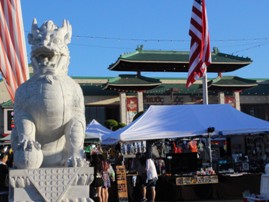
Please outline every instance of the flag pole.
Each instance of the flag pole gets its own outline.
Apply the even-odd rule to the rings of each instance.
[[[208,144],[209,154],[210,166],[212,169],[212,150],[211,139],[211,135],[209,131],[208,134]]]
[[[208,91],[207,78],[207,74],[206,71],[202,80],[203,84],[203,104],[206,104],[207,106],[208,102]]]

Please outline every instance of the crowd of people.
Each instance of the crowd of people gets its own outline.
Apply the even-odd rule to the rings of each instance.
[[[93,188],[90,190],[91,196],[92,199],[93,197],[96,201],[101,202],[108,202],[109,196],[109,192],[108,190],[111,186],[112,182],[115,182],[115,173],[114,169],[109,161],[100,153],[94,153],[88,156],[88,160],[90,161],[91,166],[95,167],[94,168],[94,180],[90,187]]]
[[[115,180],[115,171],[117,165],[124,165],[128,167],[126,164],[129,159],[124,159],[124,158],[121,152],[121,148],[116,149],[118,147],[110,148],[100,147],[100,145],[94,145],[87,148],[92,148],[88,151],[87,158],[90,163],[90,165],[94,167],[94,180],[91,186],[91,197],[97,202],[105,202],[112,201],[113,196],[109,201],[109,193],[113,193],[117,190],[113,190],[117,185],[112,186]],[[135,198],[136,201],[141,201],[143,202],[150,201],[154,202],[156,197],[156,191],[155,187],[158,179],[158,174],[160,174],[161,170],[164,166],[163,159],[161,162],[161,158],[157,159],[156,160],[150,151],[143,153],[136,153],[135,158],[132,158],[131,167],[127,168],[134,171],[137,175],[133,185],[139,192]]]

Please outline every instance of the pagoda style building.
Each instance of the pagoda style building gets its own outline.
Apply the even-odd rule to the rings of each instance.
[[[126,106],[125,106],[128,90],[137,92],[138,103],[138,111],[143,111],[145,103],[142,101],[156,101],[148,104],[167,104],[167,102],[160,98],[153,98],[152,93],[160,91],[161,93],[170,95],[171,100],[168,104],[174,104],[201,103],[202,88],[201,84],[197,85],[192,85],[188,90],[185,86],[185,83],[179,84],[168,84],[157,85],[157,82],[141,76],[142,72],[188,72],[189,56],[189,52],[177,51],[167,51],[143,50],[143,46],[139,46],[134,52],[124,54],[119,57],[116,62],[109,66],[108,69],[114,71],[121,71],[136,72],[136,75],[126,75],[123,77],[112,79],[106,84],[106,89],[114,89],[121,92],[120,94],[121,102],[120,108],[121,114],[121,120],[125,123]],[[222,73],[235,71],[248,65],[253,61],[249,58],[244,58],[219,52],[218,48],[213,48],[211,65],[207,69],[207,73],[217,73],[219,76],[208,83],[208,90],[212,92],[217,92],[219,100],[217,103],[230,103],[240,110],[240,98],[239,94],[242,90],[256,86],[257,82],[237,77],[221,77]],[[225,98],[225,92],[228,91],[229,96]],[[215,101],[211,99],[211,103],[215,103]],[[182,97],[184,94],[185,98]]]

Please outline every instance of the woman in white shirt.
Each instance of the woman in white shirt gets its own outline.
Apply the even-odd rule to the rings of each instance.
[[[155,201],[156,193],[155,189],[156,183],[156,182],[158,179],[157,170],[156,172],[156,167],[153,160],[151,158],[147,158],[146,163],[146,171],[147,177],[146,182],[143,186],[143,197],[142,202],[147,201],[146,196],[146,192],[148,187],[150,188],[151,192],[151,196],[152,200],[150,201],[154,202]]]

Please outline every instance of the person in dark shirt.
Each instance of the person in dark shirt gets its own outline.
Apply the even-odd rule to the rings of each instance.
[[[1,152],[0,155],[0,192],[6,192],[4,191],[8,192],[9,188],[8,177],[9,169],[7,165],[8,157],[8,153],[6,152]]]
[[[103,159],[101,154],[92,154],[92,157],[91,164],[94,168],[94,180],[92,184],[92,185],[95,189],[97,196],[96,195],[98,202],[103,202],[102,199],[102,188],[104,184],[104,182],[102,176],[103,171],[102,166],[102,161]]]

